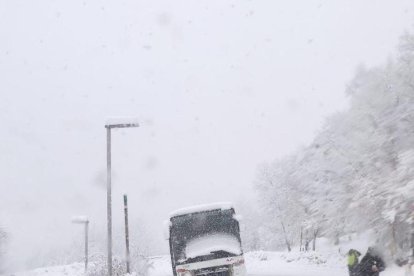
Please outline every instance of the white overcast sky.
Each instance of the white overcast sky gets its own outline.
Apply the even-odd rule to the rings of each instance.
[[[400,35],[414,24],[414,0],[262,1],[188,1],[84,0],[58,1],[0,0],[0,190],[0,224],[11,234],[14,251],[22,265],[45,244],[58,247],[70,239],[74,230],[70,222],[71,215],[89,215],[97,229],[105,224],[105,119],[114,116],[137,116],[141,122],[141,128],[113,132],[114,206],[115,221],[122,219],[121,196],[124,190],[130,195],[131,216],[144,220],[154,232],[155,238],[161,240],[161,223],[171,210],[188,205],[213,201],[238,201],[252,197],[252,184],[257,166],[262,162],[283,156],[310,142],[326,116],[346,107],[345,85],[351,78],[359,64],[374,66],[382,63],[392,56]],[[122,232],[122,227],[115,226],[115,231]]]

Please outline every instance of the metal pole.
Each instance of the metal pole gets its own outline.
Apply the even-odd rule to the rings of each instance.
[[[412,275],[412,267],[414,263],[414,225],[411,221],[411,242],[410,240],[411,246],[411,256],[409,258],[408,265],[407,263],[406,270],[406,274],[404,275]]]
[[[89,221],[86,221],[85,224],[85,272],[87,272],[88,262],[88,229]]]
[[[108,260],[108,276],[112,276],[112,214],[111,185],[111,129],[108,125],[107,128],[107,230],[108,234],[107,232]]]
[[[125,225],[125,232],[126,250],[126,263],[127,273],[130,273],[130,259],[129,240],[129,236],[128,217],[128,211],[127,196],[128,195],[124,194],[124,207]]]
[[[106,124],[105,126],[107,129],[107,211],[108,245],[108,276],[112,276],[112,211],[111,188],[111,128],[122,128],[139,127],[139,124],[137,122],[125,123],[124,122],[120,123]]]
[[[411,257],[411,261],[414,262],[414,229],[410,230],[412,231],[411,236],[411,250],[412,248]],[[413,226],[412,227],[413,229]]]

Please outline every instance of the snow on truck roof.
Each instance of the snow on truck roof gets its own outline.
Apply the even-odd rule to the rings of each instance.
[[[225,210],[232,209],[234,205],[230,202],[217,202],[219,203],[215,203],[199,205],[179,209],[169,214],[170,218],[189,214],[193,213],[209,211],[221,209],[219,210]]]

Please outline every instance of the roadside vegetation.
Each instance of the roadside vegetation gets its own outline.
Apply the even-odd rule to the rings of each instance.
[[[411,245],[412,220],[414,208],[414,52],[414,35],[407,33],[401,37],[397,56],[389,59],[381,66],[373,68],[359,67],[354,77],[345,89],[350,101],[349,108],[328,118],[312,143],[300,149],[296,153],[263,165],[258,171],[255,186],[258,192],[262,209],[268,216],[261,229],[261,241],[255,240],[265,246],[284,247],[289,251],[295,246],[303,250],[315,250],[317,246],[317,239],[322,236],[331,239],[333,244],[338,244],[341,237],[362,233],[368,230],[374,232],[376,242],[384,251],[388,257],[395,260],[407,255]]]

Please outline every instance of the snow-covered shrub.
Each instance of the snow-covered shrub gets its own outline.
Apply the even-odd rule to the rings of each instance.
[[[91,264],[88,269],[88,276],[98,276],[107,275],[107,257],[103,255],[95,255],[91,261]],[[126,274],[126,263],[122,260],[116,257],[114,257],[112,262],[112,266],[113,276],[122,276]]]
[[[144,276],[148,275],[148,271],[152,265],[150,261],[146,257],[142,255],[131,255],[131,275]],[[101,276],[107,274],[107,255],[99,254],[92,257],[90,263],[88,270],[88,276]],[[114,257],[112,262],[113,268],[113,276],[121,276],[126,275],[126,263],[124,259],[118,257]]]
[[[281,255],[281,258],[286,260],[286,262],[304,263],[307,264],[315,264],[317,265],[326,264],[327,262],[326,258],[320,254],[316,252],[311,251],[309,252],[292,252],[284,254]]]

